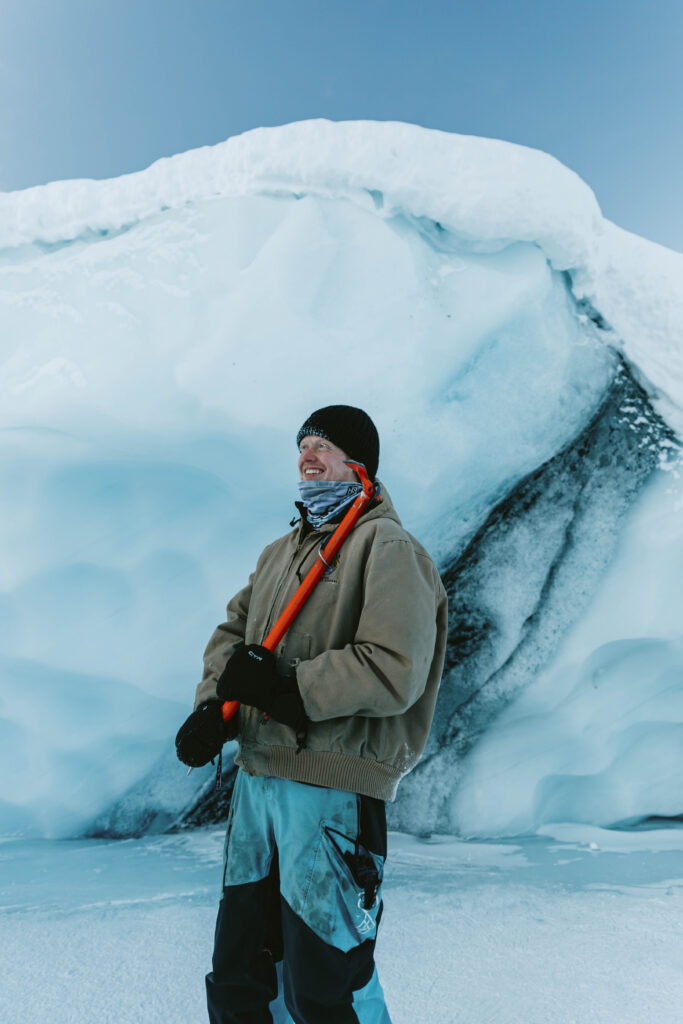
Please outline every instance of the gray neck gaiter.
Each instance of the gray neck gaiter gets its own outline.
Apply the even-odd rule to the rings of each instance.
[[[334,518],[351,504],[362,490],[360,482],[336,481],[300,481],[298,485],[302,502],[306,511],[306,517],[312,526],[316,529]]]

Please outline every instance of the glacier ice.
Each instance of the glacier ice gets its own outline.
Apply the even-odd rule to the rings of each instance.
[[[98,821],[115,833],[165,821],[205,789],[207,773],[189,778],[167,757],[171,737],[190,705],[204,643],[266,542],[286,531],[295,490],[295,430],[312,407],[343,400],[369,409],[383,438],[380,471],[406,525],[433,549],[452,591],[453,641],[430,749],[393,811],[401,827],[491,833],[534,828],[561,815],[602,824],[650,813],[681,813],[671,789],[647,772],[627,803],[606,781],[643,772],[643,740],[612,732],[614,769],[601,768],[601,800],[579,794],[580,756],[525,773],[505,815],[486,786],[487,765],[532,744],[514,710],[550,681],[565,638],[589,629],[590,639],[564,687],[582,707],[589,662],[608,643],[659,640],[675,675],[678,620],[672,611],[665,629],[636,618],[615,634],[609,608],[591,603],[633,547],[629,532],[644,500],[665,507],[683,403],[681,257],[608,224],[586,184],[548,155],[513,145],[392,124],[309,122],[253,132],[110,182],[62,182],[0,197],[0,291],[4,556],[0,571],[0,750],[0,830],[72,835]],[[675,535],[650,590],[680,612],[680,536]],[[557,713],[551,700],[536,720],[540,734],[555,727]],[[632,680],[632,647],[613,670]],[[677,704],[670,702],[661,729],[676,724]],[[595,728],[616,708],[593,708]]]
[[[615,611],[596,613],[590,605],[601,585],[610,580],[626,529],[642,492],[659,491],[660,502],[668,494],[670,481],[658,466],[672,434],[650,407],[646,396],[621,365],[598,412],[575,440],[514,487],[490,513],[482,526],[445,565],[442,571],[449,596],[450,644],[432,733],[422,761],[402,786],[392,820],[399,826],[476,832],[471,804],[486,789],[485,780],[496,779],[481,821],[485,830],[500,829],[507,834],[532,830],[547,821],[566,820],[561,816],[548,818],[527,807],[528,817],[514,812],[512,777],[519,764],[532,762],[533,739],[522,727],[515,728],[516,748],[507,747],[511,759],[503,771],[490,773],[491,759],[480,752],[494,750],[499,730],[505,728],[506,708],[515,716],[546,666],[556,666],[561,647],[575,625],[592,621],[596,657],[608,638],[629,636]],[[673,603],[670,612],[657,623],[638,614],[631,625],[636,638],[654,629],[676,637],[675,615],[680,609],[679,563],[683,548],[669,552],[674,562],[661,570],[655,589]],[[589,716],[597,742],[603,742],[623,713],[618,701],[593,705]],[[648,814],[653,775],[628,767],[628,747],[622,774],[628,776],[641,817]],[[611,788],[602,804],[602,818],[582,818],[575,803],[566,819],[610,824],[621,819],[617,789]],[[659,775],[659,813],[678,814],[679,795],[671,773],[667,782]],[[531,730],[542,750],[553,748],[551,726],[539,717]],[[636,562],[631,580],[622,577],[618,609],[636,589],[642,571]],[[563,757],[569,771],[580,774],[585,766],[578,742],[574,758]],[[683,680],[674,660],[670,666],[680,693]],[[585,814],[596,815],[596,802],[585,801]],[[469,817],[462,815],[464,793],[469,793]],[[556,679],[550,686],[551,699],[560,700]],[[668,486],[662,495],[661,480],[652,485],[652,476],[665,478]],[[623,658],[616,676],[631,671]],[[504,800],[500,801],[500,779],[505,778]],[[649,642],[629,638],[626,645]],[[548,782],[539,778],[529,789]]]

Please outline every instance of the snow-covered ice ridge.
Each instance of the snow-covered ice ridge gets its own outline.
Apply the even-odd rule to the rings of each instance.
[[[680,641],[683,489],[675,458],[680,399],[680,299],[673,283],[682,258],[604,223],[588,186],[550,157],[521,147],[396,125],[308,123],[255,132],[110,182],[65,182],[0,197],[0,338],[0,523],[0,834],[69,835],[94,827],[111,834],[162,828],[191,804],[212,770],[187,777],[174,758],[172,737],[190,708],[205,643],[265,544],[288,530],[296,492],[296,429],[313,408],[341,401],[369,410],[383,439],[379,475],[407,527],[434,551],[449,592],[451,615],[448,661],[427,756],[399,790],[393,827],[505,836],[572,819],[599,825],[681,814],[683,654]]]
[[[603,218],[592,190],[573,172],[547,153],[507,142],[448,133],[403,123],[311,120],[272,128],[258,128],[218,144],[159,160],[145,170],[105,181],[82,180],[57,182],[13,193],[0,193],[0,249],[36,243],[54,244],[126,228],[154,214],[212,197],[304,194],[334,199],[344,198],[392,218],[398,214],[433,222],[479,252],[495,252],[518,240],[538,244],[554,269],[569,272],[574,298],[600,317],[601,324],[612,331],[611,344],[620,345],[655,399],[665,399],[660,410],[680,433],[683,426],[683,255],[623,230]]]

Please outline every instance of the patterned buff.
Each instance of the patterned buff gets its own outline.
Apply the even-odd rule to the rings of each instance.
[[[314,528],[318,529],[325,523],[333,519],[341,512],[350,506],[362,489],[361,484],[357,482],[339,481],[300,481],[298,485],[302,502],[306,511],[306,517]]]

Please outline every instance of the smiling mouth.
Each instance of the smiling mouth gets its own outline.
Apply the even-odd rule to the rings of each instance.
[[[303,470],[305,476],[321,475],[324,471],[321,469],[313,467],[310,467]]]

